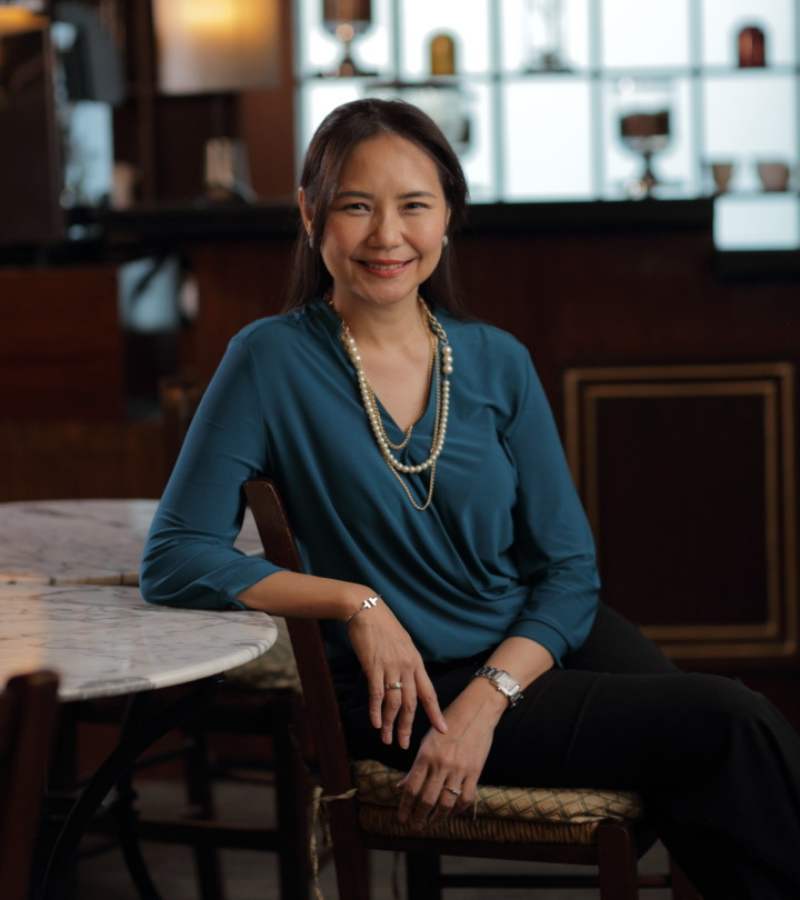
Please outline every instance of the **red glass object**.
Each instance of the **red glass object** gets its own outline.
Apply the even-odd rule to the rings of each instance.
[[[740,67],[764,67],[766,63],[765,38],[763,30],[755,26],[749,26],[740,30],[738,37],[738,58]]]

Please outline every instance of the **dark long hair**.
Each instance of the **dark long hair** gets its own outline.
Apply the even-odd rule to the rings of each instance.
[[[307,206],[313,221],[313,241],[310,242],[301,221],[294,251],[285,311],[301,308],[323,294],[333,282],[321,258],[320,247],[330,204],[337,191],[341,170],[348,155],[360,142],[386,134],[395,135],[415,144],[432,158],[436,165],[450,212],[448,236],[465,221],[468,193],[467,183],[459,160],[439,128],[428,116],[416,107],[403,101],[368,98],[347,103],[333,110],[318,127],[307,150],[300,180]],[[440,307],[456,315],[464,316],[465,312],[456,283],[450,242],[443,250],[439,265],[420,288],[428,305]]]

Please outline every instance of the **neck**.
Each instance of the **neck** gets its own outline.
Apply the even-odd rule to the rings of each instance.
[[[374,307],[363,304],[343,301],[334,294],[330,303],[332,307],[345,321],[351,333],[361,346],[372,346],[378,349],[429,340],[429,331],[423,301],[416,295],[403,302],[384,307]]]

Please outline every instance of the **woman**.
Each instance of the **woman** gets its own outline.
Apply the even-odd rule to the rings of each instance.
[[[323,122],[309,147],[298,193],[302,223],[287,314],[253,323],[235,338],[204,398],[152,526],[142,569],[142,591],[150,601],[208,608],[248,608],[322,619],[353,754],[407,769],[399,817],[419,827],[470,804],[477,782],[630,788],[640,790],[659,834],[708,900],[799,896],[800,740],[765,700],[729,679],[681,674],[629,624],[599,604],[591,534],[573,488],[547,403],[525,349],[509,335],[461,316],[451,278],[450,237],[465,217],[466,187],[460,164],[437,127],[417,109],[399,102],[363,100],[338,108]],[[242,482],[263,473],[277,481],[310,575],[288,572],[232,549],[243,516]]]

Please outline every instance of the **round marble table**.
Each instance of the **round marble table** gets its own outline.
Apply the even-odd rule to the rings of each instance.
[[[0,582],[17,583],[27,581],[49,584],[107,584],[138,585],[139,569],[143,547],[158,501],[149,499],[112,499],[108,500],[61,500],[0,503]],[[248,509],[236,547],[247,554],[260,554],[262,548],[252,516]]]
[[[60,700],[71,701],[134,693],[197,681],[253,660],[268,650],[276,640],[278,630],[270,617],[260,612],[223,612],[167,608],[146,603],[137,590],[126,587],[90,585],[46,585],[28,581],[0,586],[0,686],[13,674],[38,669],[52,669],[60,675]]]
[[[127,776],[136,759],[162,736],[204,710],[212,703],[226,671],[256,658],[270,649],[279,634],[273,620],[263,612],[186,610],[148,605],[135,588],[119,586],[38,583],[31,581],[0,585],[0,689],[13,674],[51,668],[60,676],[59,697],[64,702],[122,695],[132,695],[118,746],[89,779],[63,825],[48,864],[39,896],[45,900],[63,900],[82,835],[111,789]],[[142,897],[158,897],[139,849],[134,828],[120,828],[120,839],[131,875]],[[186,684],[187,688],[176,700],[169,697],[151,712],[147,702],[158,689]],[[135,821],[130,791],[125,801],[113,805],[120,822]]]

